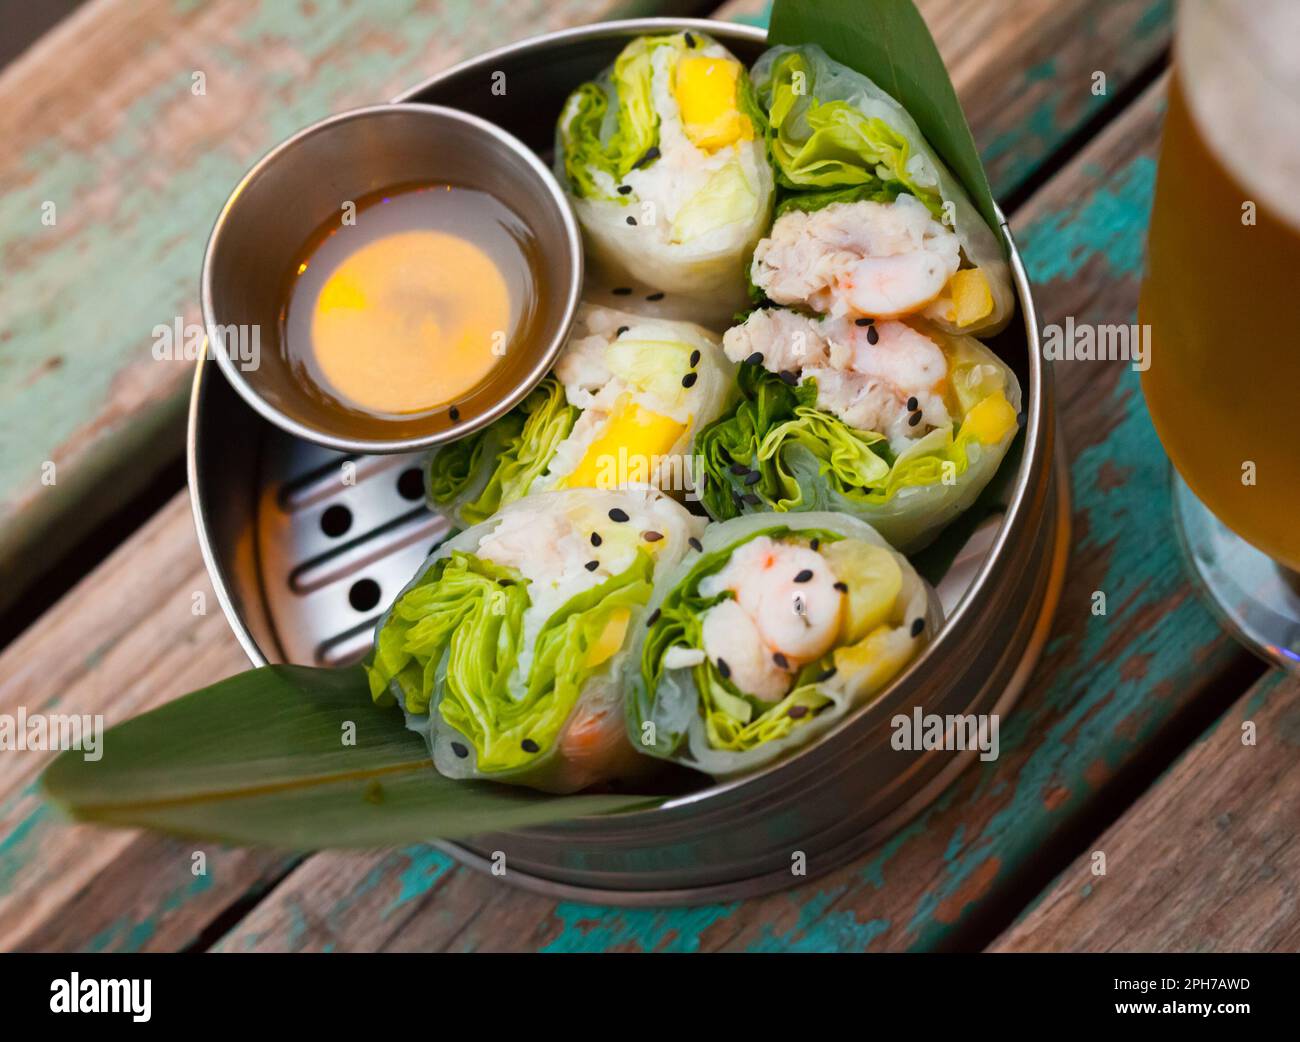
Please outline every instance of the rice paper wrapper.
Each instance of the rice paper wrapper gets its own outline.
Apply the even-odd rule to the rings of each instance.
[[[899,485],[884,499],[842,487],[811,450],[796,441],[785,441],[777,452],[780,466],[798,486],[797,498],[773,498],[764,493],[762,485],[748,486],[725,468],[706,468],[706,480],[726,490],[704,497],[712,515],[719,516],[718,501],[728,505],[722,520],[737,513],[837,511],[862,519],[897,550],[910,554],[925,548],[950,522],[971,507],[996,474],[1018,432],[1023,396],[1015,372],[985,344],[970,336],[948,334],[939,329],[916,324],[943,350],[958,402],[954,423],[930,431],[899,455],[890,471],[891,477],[910,465],[931,477],[924,483]],[[1018,419],[998,439],[986,442],[961,431],[974,408],[1000,394]],[[751,504],[737,498],[747,494],[759,501]],[[951,464],[951,473],[945,472],[944,462]],[[961,453],[954,452],[954,444],[961,444]],[[725,424],[734,413],[718,422]]]
[[[609,467],[597,468],[592,483],[607,491],[628,485],[655,484],[683,499],[694,495],[694,442],[697,434],[725,412],[735,399],[735,365],[726,357],[717,334],[695,323],[667,319],[587,302],[581,305],[568,341],[550,376],[509,414],[466,438],[431,449],[424,462],[427,505],[462,527],[480,523],[497,510],[530,494],[566,487],[591,446],[597,444],[618,395],[603,394],[601,367],[615,349],[635,368],[644,364],[664,365],[662,374],[608,373],[608,380],[643,379],[671,388],[676,401],[665,403],[655,389],[623,384],[634,402],[651,413],[671,412],[684,428],[672,445],[662,447],[658,462],[638,458],[636,445],[626,446],[629,458],[617,459],[618,446],[609,444]],[[689,371],[695,383],[687,390],[680,383]],[[694,351],[700,352],[694,368],[687,365]]]
[[[370,682],[377,701],[395,700],[405,715],[408,728],[425,738],[437,771],[449,778],[488,780],[558,793],[573,792],[616,779],[632,781],[655,766],[627,742],[621,677],[636,632],[643,628],[648,609],[644,600],[628,606],[626,622],[616,649],[582,680],[580,690],[553,740],[526,757],[527,762],[504,769],[482,769],[477,742],[447,719],[451,645],[422,667],[429,690],[427,712],[411,705],[399,679],[394,677],[378,695],[373,671]],[[644,579],[654,585],[687,554],[690,539],[699,535],[705,523],[659,491],[647,488],[614,492],[578,489],[542,493],[516,501],[490,519],[459,533],[435,549],[384,615],[377,626],[377,643],[406,595],[429,582],[437,565],[459,551],[475,554],[487,539],[504,536],[516,550],[536,559],[530,567],[544,575],[552,574],[562,587],[563,577],[584,569],[556,543],[551,519],[582,526],[582,540],[590,544],[590,532],[604,532],[601,549],[585,544],[577,556],[596,559],[613,548],[625,556],[628,542],[646,544],[644,532],[659,533],[653,544],[653,565]],[[539,588],[540,579],[528,587],[528,607],[514,629],[518,654],[507,675],[506,696],[517,701],[524,698],[543,635],[556,615],[548,609],[560,595]],[[375,670],[382,647],[367,662],[367,670]],[[629,520],[613,521],[609,512],[622,510]],[[579,655],[592,653],[590,644],[573,647]],[[541,695],[544,700],[556,698],[554,684]],[[602,628],[597,643],[609,636]]]
[[[807,65],[806,97],[796,99],[782,129],[796,141],[805,141],[814,132],[808,123],[809,98],[821,104],[843,101],[869,119],[879,119],[907,141],[907,176],[919,188],[936,190],[945,204],[951,204],[949,226],[953,228],[967,260],[985,274],[994,303],[990,315],[961,329],[931,311],[925,317],[950,333],[991,336],[1005,327],[1013,314],[1016,300],[1007,255],[999,232],[986,223],[960,183],[947,168],[906,109],[868,77],[833,60],[817,45],[778,46],[766,51],[754,66],[751,74],[761,102],[767,109],[772,103],[774,69],[784,56],[797,53]],[[793,186],[804,191],[852,185],[852,180],[838,180],[828,173],[816,184]]]
[[[718,749],[709,742],[695,668],[664,668],[652,690],[644,670],[650,627],[642,627],[624,669],[628,703],[627,718],[629,740],[647,753],[701,771],[719,780],[747,774],[786,757],[813,743],[857,709],[875,700],[942,626],[942,611],[937,595],[900,552],[893,550],[868,524],[844,514],[822,511],[790,515],[771,513],[741,517],[709,526],[702,540],[702,550],[690,554],[657,587],[649,606],[652,619],[675,589],[690,578],[698,562],[731,545],[774,530],[829,532],[885,549],[897,563],[903,580],[888,619],[893,629],[878,644],[881,654],[865,661],[858,669],[838,668],[830,678],[816,683],[816,691],[830,703],[786,734],[745,750]],[[925,620],[918,632],[913,632],[916,620]]]
[[[742,65],[737,82],[737,112],[750,123],[750,135],[718,147],[698,147],[687,134],[673,85],[682,58],[717,57],[739,64],[721,44],[702,33],[677,33],[638,38],[594,81],[580,86],[569,98],[557,124],[555,167],[584,233],[587,267],[598,281],[613,287],[648,286],[674,300],[673,313],[709,325],[725,324],[747,301],[746,273],[753,249],[770,224],[774,189],[758,108],[752,104],[752,87]]]

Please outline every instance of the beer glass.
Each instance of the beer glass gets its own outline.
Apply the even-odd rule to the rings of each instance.
[[[1192,573],[1229,628],[1252,649],[1284,667],[1300,669],[1300,323],[1300,0],[1183,0],[1176,21],[1173,65],[1138,318],[1151,327],[1151,364],[1142,377],[1144,395],[1161,441],[1176,469],[1173,492],[1177,530]]]

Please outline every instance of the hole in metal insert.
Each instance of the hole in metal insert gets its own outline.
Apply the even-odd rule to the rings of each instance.
[[[357,612],[367,612],[372,610],[378,605],[381,595],[380,587],[374,580],[366,578],[359,580],[353,584],[349,591],[348,598],[351,605]]]
[[[417,467],[412,467],[403,471],[399,477],[397,485],[399,493],[405,500],[414,501],[422,499],[424,495],[424,479],[422,470]]]
[[[328,508],[322,513],[320,521],[321,528],[325,535],[334,538],[342,536],[352,527],[352,515],[348,507],[336,504]]]

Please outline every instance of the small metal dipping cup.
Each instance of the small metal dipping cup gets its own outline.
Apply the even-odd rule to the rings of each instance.
[[[266,419],[293,435],[336,450],[361,453],[409,452],[453,440],[494,421],[523,399],[550,369],[568,334],[580,296],[583,268],[580,232],[560,186],[538,157],[515,137],[481,118],[440,106],[410,103],[371,106],[330,117],[302,130],[273,149],[248,172],[223,207],[209,240],[202,271],[202,308],[209,344],[224,374],[241,397]],[[286,287],[305,245],[329,222],[340,220],[344,204],[383,190],[444,183],[487,192],[508,206],[531,231],[538,253],[537,314],[528,343],[511,345],[486,379],[455,403],[421,414],[389,418],[357,413],[308,386],[289,360],[282,343]]]

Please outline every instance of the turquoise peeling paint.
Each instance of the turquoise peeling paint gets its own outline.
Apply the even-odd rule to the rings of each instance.
[[[699,950],[702,934],[710,927],[734,913],[739,906],[735,903],[666,910],[654,909],[610,909],[598,906],[566,902],[558,905],[553,913],[564,924],[561,933],[541,950],[549,952],[607,951],[612,948],[632,947],[644,951],[694,952]]]
[[[874,919],[862,923],[851,910],[832,911],[829,906],[849,888],[842,886],[830,891],[822,891],[801,901],[796,925],[788,931],[777,932],[768,924],[763,924],[760,938],[747,947],[749,952],[864,952],[875,939],[888,930],[890,923],[885,919]]]
[[[8,892],[19,873],[36,858],[36,846],[43,826],[49,825],[54,818],[53,812],[48,804],[38,803],[0,842],[0,892]]]
[[[1155,181],[1156,161],[1151,157],[1141,155],[1115,176],[1078,210],[1072,209],[1044,216],[1020,237],[1022,258],[1032,281],[1038,284],[1075,277],[1086,262],[1101,256],[1117,276],[1140,273],[1145,244],[1144,231]],[[1129,321],[1119,316],[1108,316],[1107,321]]]
[[[400,853],[408,861],[398,877],[398,894],[382,914],[386,918],[398,909],[428,893],[455,864],[454,860],[442,851],[430,846],[415,845],[405,849]]]
[[[185,877],[181,885],[175,886],[151,915],[139,920],[129,916],[119,919],[91,938],[86,945],[86,950],[93,952],[117,951],[122,952],[137,952],[144,949],[167,916],[179,910],[189,901],[212,890],[216,867],[213,854],[209,853],[206,873],[196,876],[190,871],[192,849],[184,848],[175,851]]]

